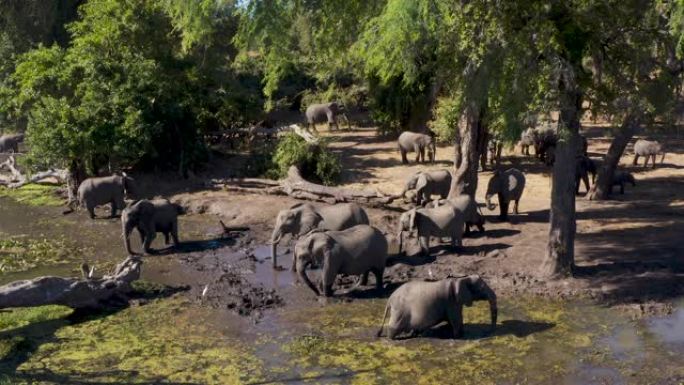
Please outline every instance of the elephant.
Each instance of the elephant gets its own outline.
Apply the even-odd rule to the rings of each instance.
[[[488,141],[487,151],[489,155],[489,162],[490,166],[496,164],[498,164],[500,160],[503,147],[503,141],[494,136]]]
[[[427,150],[428,154],[428,158],[431,163],[434,163],[436,156],[436,145],[434,137],[428,134],[409,132],[411,131],[403,131],[398,138],[398,146],[401,153],[403,165],[408,163],[406,155],[409,152],[416,152],[416,163],[421,162],[425,162],[425,151]]]
[[[23,132],[18,134],[3,134],[0,138],[0,152],[3,153],[9,152],[18,153],[18,149],[19,143],[23,142],[24,138]]]
[[[271,252],[273,267],[276,268],[277,264],[277,246],[283,236],[289,234],[294,237],[299,237],[315,229],[334,230],[343,230],[356,225],[365,224],[369,224],[369,220],[365,211],[357,205],[352,203],[331,205],[318,208],[308,203],[300,203],[292,206],[288,209],[281,210],[277,215],[275,224],[271,239]],[[291,270],[295,271],[295,261],[293,261]]]
[[[321,278],[321,285],[324,296],[329,297],[333,294],[332,286],[338,274],[356,275],[360,276],[355,287],[367,284],[369,271],[374,273],[376,284],[376,288],[379,292],[383,287],[383,277],[388,251],[388,243],[384,234],[370,225],[362,224],[341,231],[315,230],[301,238],[295,243],[294,254],[296,262],[296,270],[298,275],[317,296],[322,292],[312,283],[306,273],[306,269],[312,265],[322,266]]]
[[[633,188],[636,184],[634,176],[630,172],[624,171],[615,171],[612,181],[610,191],[612,195],[614,186],[620,186],[620,194],[624,194],[624,185],[628,183],[632,184]]]
[[[519,169],[511,168],[504,171],[496,170],[489,181],[485,198],[489,210],[494,210],[494,205],[491,201],[491,197],[495,194],[499,196],[500,214],[499,218],[502,220],[507,220],[509,202],[514,200],[514,214],[518,214],[519,201],[522,195],[525,185],[525,176]]]
[[[659,142],[655,141],[651,141],[640,139],[635,142],[634,147],[634,156],[633,165],[637,165],[637,162],[640,155],[645,157],[644,167],[647,167],[649,158],[652,158],[652,167],[655,168],[656,166],[656,157],[658,154],[662,154],[660,163],[662,164],[664,160],[665,156],[665,152],[662,146]]]
[[[533,128],[529,128],[522,132],[520,141],[521,149],[522,154],[529,156],[530,152],[529,150],[530,146],[535,146],[537,138],[537,131]]]
[[[547,158],[547,153],[554,151],[557,143],[558,138],[554,128],[548,127],[543,127],[536,130],[535,142],[534,146],[535,150],[535,156],[548,165],[552,164],[553,160]]]
[[[143,249],[146,254],[152,253],[150,247],[158,232],[163,233],[165,237],[165,242],[168,246],[171,237],[176,248],[179,244],[178,229],[178,215],[181,211],[180,207],[165,199],[160,199],[148,200],[144,199],[132,203],[123,210],[121,218],[122,230],[126,251],[130,254],[136,254],[131,250],[130,243],[130,234],[135,227],[138,230],[143,244]]]
[[[447,198],[451,188],[452,176],[449,170],[441,169],[442,170],[420,171],[416,173],[406,181],[404,189],[401,194],[403,197],[409,190],[415,190],[416,193],[415,197],[417,206],[431,201],[431,195],[438,195],[442,198]]]
[[[421,255],[425,256],[429,255],[429,244],[430,236],[439,237],[450,237],[452,248],[460,247],[465,224],[465,214],[449,204],[443,206],[432,208],[412,209],[402,214],[400,218],[398,235],[399,243],[399,252],[402,253],[403,245],[403,232],[417,230],[421,252]]]
[[[492,333],[496,327],[498,311],[496,294],[479,275],[475,275],[456,278],[448,278],[437,281],[410,281],[399,287],[389,298],[386,305],[381,326],[376,337],[381,337],[385,328],[385,323],[388,317],[387,330],[387,338],[395,339],[403,335],[415,336],[445,321],[451,326],[454,339],[463,337],[464,328],[463,319],[463,306],[471,307],[474,301],[488,301],[490,306],[490,316]]]
[[[348,118],[345,113],[345,108],[342,103],[334,102],[314,104],[307,107],[305,114],[306,118],[307,127],[313,127],[313,131],[317,132],[316,125],[317,121],[327,120],[330,131],[334,125],[338,131],[339,130],[339,126],[337,122],[337,117],[341,115],[346,121],[350,129],[351,129]]]
[[[117,209],[124,209],[125,205],[124,199],[126,195],[134,199],[137,197],[137,186],[135,180],[124,173],[121,176],[115,175],[104,177],[94,177],[85,179],[78,187],[77,196],[79,204],[86,207],[89,213],[91,219],[95,217],[94,210],[96,206],[111,203],[111,217],[115,217]]]
[[[585,156],[585,157],[588,156],[588,141],[586,137],[582,135],[580,135],[580,145],[579,154]]]
[[[434,203],[434,207],[439,207],[448,204],[455,208],[457,210],[463,213],[465,217],[465,228],[464,235],[466,236],[470,234],[470,226],[476,226],[480,232],[484,232],[485,230],[484,226],[485,222],[484,216],[480,214],[476,201],[469,195],[463,194],[454,198],[448,199],[442,199],[433,201]]]
[[[588,174],[592,174],[592,179],[591,184],[595,183],[595,180],[597,171],[595,162],[590,158],[584,155],[578,155],[576,158],[576,172],[575,176],[576,188],[576,194],[579,194],[580,184],[581,179],[584,183],[588,193],[590,187]]]

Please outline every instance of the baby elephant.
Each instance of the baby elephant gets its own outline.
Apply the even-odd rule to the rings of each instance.
[[[434,163],[436,155],[436,145],[435,140],[431,135],[406,131],[401,133],[398,139],[398,146],[401,153],[403,165],[408,163],[406,154],[410,152],[416,152],[416,163],[421,162],[425,162],[425,151],[427,150],[428,154],[428,158],[431,163]]]
[[[313,104],[308,107],[305,112],[307,127],[313,128],[313,131],[317,132],[316,127],[316,121],[327,121],[329,130],[332,130],[333,126],[339,131],[339,126],[337,122],[337,117],[342,116],[347,123],[350,129],[349,121],[346,116],[344,105],[337,102],[328,102],[330,103]]]
[[[610,190],[610,194],[613,194],[613,186],[620,186],[620,194],[624,194],[624,184],[631,183],[633,187],[636,185],[634,176],[630,173],[626,171],[616,171],[614,173]]]
[[[438,237],[450,237],[452,249],[460,246],[464,229],[465,221],[465,214],[449,204],[440,207],[432,208],[412,209],[402,214],[400,218],[398,235],[399,243],[399,251],[401,254],[403,247],[403,231],[409,231],[417,230],[421,252],[421,255],[425,256],[429,255],[429,241],[431,236]]]
[[[656,157],[658,154],[662,154],[661,161],[660,163],[662,164],[664,160],[665,154],[661,144],[656,141],[649,141],[642,139],[640,139],[635,142],[634,147],[634,156],[633,165],[636,165],[640,155],[645,157],[644,167],[647,167],[649,158],[653,159],[652,160],[652,167],[655,168],[656,164]]]
[[[430,201],[432,195],[438,195],[442,198],[446,198],[448,196],[451,186],[452,176],[449,170],[441,169],[442,170],[420,171],[416,173],[406,181],[404,189],[401,195],[404,196],[409,190],[415,190],[415,196],[416,204],[419,206]]]
[[[9,152],[18,153],[19,143],[24,142],[24,134],[20,133],[21,134],[5,134],[0,137],[0,153],[4,153]]]
[[[381,290],[383,286],[383,277],[388,251],[388,244],[384,235],[377,229],[368,225],[358,225],[345,230],[335,231],[314,230],[297,241],[294,248],[294,257],[296,261],[296,270],[299,276],[316,295],[320,295],[320,291],[310,280],[306,273],[306,269],[312,265],[322,266],[322,286],[323,292],[326,297],[332,296],[332,286],[338,274],[356,275],[360,276],[356,286],[367,284],[368,273],[372,271],[375,276],[377,289]]]
[[[137,188],[134,179],[128,176],[124,172],[123,176],[115,175],[104,177],[98,177],[88,178],[79,185],[77,193],[77,198],[80,205],[86,207],[91,218],[95,218],[94,210],[96,206],[111,203],[111,216],[115,217],[117,209],[123,209],[125,205],[124,199],[127,194],[130,197],[135,198],[137,194]]]
[[[154,200],[140,200],[130,205],[122,212],[121,221],[124,240],[126,251],[130,254],[134,254],[131,249],[129,236],[133,229],[137,228],[143,243],[143,251],[148,254],[151,253],[150,245],[159,231],[165,235],[165,242],[168,246],[170,240],[169,237],[173,238],[173,245],[177,247],[179,243],[178,234],[178,223],[177,218],[181,208],[165,199],[156,199]]]
[[[496,295],[483,279],[476,274],[460,278],[449,278],[434,282],[420,281],[407,282],[396,290],[388,299],[381,327],[377,334],[379,338],[382,334],[386,320],[389,314],[389,322],[387,326],[387,336],[392,340],[403,334],[414,336],[423,332],[445,321],[451,326],[454,338],[459,338],[463,336],[463,306],[471,307],[474,301],[487,300],[490,305],[491,327],[493,332],[496,326],[497,318],[497,300]]]
[[[464,235],[470,235],[470,226],[476,226],[480,232],[484,232],[485,230],[484,226],[485,222],[484,216],[481,215],[477,206],[477,202],[470,196],[465,193],[454,198],[448,199],[434,200],[434,207],[439,207],[448,204],[450,205],[463,214],[465,219],[465,230]]]
[[[520,199],[525,187],[525,177],[523,173],[517,169],[512,168],[502,172],[498,170],[494,172],[488,183],[488,187],[485,197],[488,209],[493,211],[495,207],[491,201],[492,195],[497,194],[499,200],[500,210],[500,214],[499,218],[502,220],[507,220],[509,202],[514,201],[514,206],[513,210],[516,215],[519,213],[518,208]]]

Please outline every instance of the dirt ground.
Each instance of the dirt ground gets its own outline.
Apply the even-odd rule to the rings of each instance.
[[[684,141],[676,133],[668,135],[647,135],[666,144],[668,153],[663,164],[654,169],[632,165],[631,144],[621,160],[620,167],[635,173],[637,187],[628,186],[624,195],[615,194],[612,200],[603,202],[590,201],[582,195],[577,197],[576,275],[574,279],[546,282],[537,275],[544,256],[547,239],[551,180],[550,169],[533,158],[521,156],[519,148],[505,148],[502,167],[517,167],[525,173],[527,181],[520,207],[520,215],[511,215],[510,222],[501,223],[496,217],[499,212],[483,209],[487,220],[486,231],[464,239],[464,246],[454,253],[434,238],[431,243],[431,258],[412,256],[417,250],[415,238],[411,240],[407,257],[392,257],[385,278],[397,284],[411,278],[439,278],[444,276],[477,273],[484,276],[501,293],[533,292],[540,295],[556,297],[579,296],[592,298],[606,304],[623,306],[638,315],[668,312],[668,300],[684,293],[684,270],[683,247],[676,241],[684,229],[684,190],[677,189],[684,184]],[[394,140],[378,137],[373,129],[345,132],[325,133],[333,139],[332,149],[340,155],[343,165],[341,185],[351,188],[373,188],[387,194],[400,192],[405,179],[418,170],[452,167],[453,147],[439,146],[435,165],[416,164],[402,165]],[[299,201],[287,197],[244,194],[206,189],[207,174],[193,178],[183,192],[163,178],[145,181],[147,191],[154,190],[169,195],[190,212],[216,214],[228,224],[249,226],[254,242],[262,244],[268,241],[276,213]],[[400,203],[382,210],[367,208],[372,224],[388,234],[392,251],[396,252],[395,236],[398,217],[408,207]],[[598,161],[607,150],[611,140],[602,126],[586,127],[584,133],[589,139],[589,155]],[[491,170],[479,172],[477,199],[482,204]],[[222,176],[234,174],[236,165],[228,158],[220,170],[213,168],[212,173]],[[285,245],[280,252],[290,252]]]

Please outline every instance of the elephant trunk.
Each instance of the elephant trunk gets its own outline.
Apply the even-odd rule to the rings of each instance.
[[[277,246],[280,241],[282,237],[282,234],[277,230],[279,229],[275,229],[272,235],[271,240],[271,248],[272,266],[275,268],[277,265]]]
[[[297,263],[297,273],[300,279],[305,282],[305,283],[317,296],[321,295],[317,287],[313,284],[306,273],[306,268],[312,263],[309,261],[304,261],[300,258],[298,258]]]
[[[493,202],[491,202],[491,200],[492,194],[488,194],[490,193],[486,194],[485,199],[487,206],[487,207],[490,211],[495,209],[495,206]]]
[[[489,289],[488,298],[488,300],[490,305],[491,325],[492,331],[495,330],[497,322],[498,312],[497,303],[497,299],[496,294],[492,291],[494,290]]]
[[[129,255],[133,255],[134,254],[131,248],[130,243],[130,235],[134,227],[128,220],[124,219],[122,222],[122,232],[124,239],[125,247],[126,251]]]

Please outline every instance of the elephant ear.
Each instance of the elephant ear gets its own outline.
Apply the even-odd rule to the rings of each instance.
[[[309,233],[318,228],[320,223],[323,221],[323,217],[319,213],[312,211],[308,212],[302,212],[300,216],[300,222],[299,220],[300,225],[299,234],[305,234]]]
[[[413,231],[416,227],[416,217],[417,213],[415,209],[413,209],[409,211],[408,215],[409,219],[408,218],[409,224],[409,231]]]
[[[473,296],[470,287],[471,284],[469,278],[461,278],[459,279],[453,279],[451,282],[451,289],[450,293],[452,297],[452,300],[463,305],[468,307],[472,306],[473,300]]]
[[[427,186],[429,179],[428,175],[421,173],[422,174],[418,175],[415,188],[417,192],[421,191]]]

